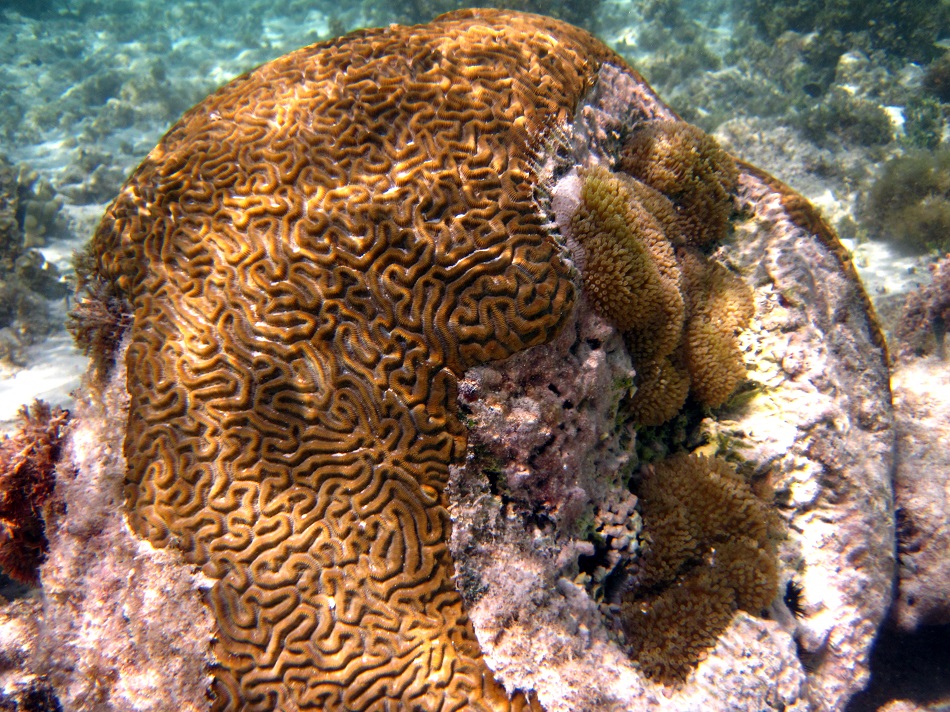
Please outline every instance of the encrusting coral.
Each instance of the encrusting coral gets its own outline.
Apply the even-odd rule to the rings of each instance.
[[[46,402],[36,400],[31,408],[22,408],[19,414],[19,426],[16,433],[0,442],[0,568],[12,578],[25,583],[35,583],[39,566],[45,556],[47,545],[40,509],[53,491],[55,466],[58,460],[69,417],[68,412],[58,408],[51,408]]]
[[[737,608],[758,615],[778,593],[776,541],[780,531],[771,503],[761,499],[731,464],[721,459],[681,453],[644,468],[637,493],[640,499],[645,543],[635,583],[623,602],[623,623],[630,652],[646,675],[665,683],[683,680],[725,629]]]

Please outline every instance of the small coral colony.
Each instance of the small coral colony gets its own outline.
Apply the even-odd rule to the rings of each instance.
[[[660,426],[677,416],[691,394],[697,407],[722,406],[746,375],[738,337],[753,315],[753,293],[744,281],[707,253],[727,234],[738,172],[732,160],[704,131],[683,122],[651,121],[633,131],[623,149],[618,173],[596,166],[582,175],[581,203],[572,220],[571,232],[584,249],[583,284],[597,311],[621,330],[637,371],[636,390],[626,407],[629,415],[639,426]],[[636,490],[641,502],[645,540],[634,584],[623,600],[624,626],[629,651],[649,677],[668,682],[682,680],[727,626],[737,608],[759,615],[777,594],[776,543],[782,529],[768,505],[726,459],[680,454],[643,467]]]

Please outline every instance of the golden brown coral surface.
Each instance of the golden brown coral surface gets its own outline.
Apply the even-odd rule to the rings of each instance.
[[[723,404],[747,374],[737,338],[754,314],[751,288],[722,264],[706,257],[695,245],[723,238],[731,210],[736,168],[731,158],[698,128],[680,122],[647,121],[633,131],[633,138],[626,144],[620,165],[652,182],[651,186],[625,173],[613,173],[599,164],[583,171],[578,207],[573,214],[570,231],[584,251],[583,286],[598,312],[623,332],[638,372],[636,392],[629,405],[633,416],[640,425],[660,425],[674,416],[682,407],[690,391],[703,406],[717,407]],[[699,235],[692,221],[703,224],[703,235]]]
[[[667,196],[675,205],[675,220],[683,237],[689,244],[700,245],[722,237],[732,208],[731,194],[735,191],[737,180],[737,169],[732,159],[718,145],[715,140],[700,129],[684,122],[662,121],[650,121],[635,130],[625,145],[621,163],[623,170]]]
[[[217,620],[215,709],[494,710],[537,708],[537,702],[519,694],[510,699],[486,666],[452,578],[445,488],[450,468],[466,456],[466,431],[456,412],[457,380],[466,369],[551,340],[573,310],[578,280],[564,247],[583,247],[570,255],[639,360],[638,397],[659,423],[678,410],[690,389],[706,405],[717,405],[745,374],[735,335],[751,316],[751,295],[741,279],[704,255],[727,226],[736,171],[719,159],[674,170],[681,152],[719,150],[702,135],[674,120],[637,74],[588,34],[555,21],[506,12],[466,10],[419,27],[365,31],[297,51],[237,80],[186,114],[143,163],[106,215],[93,244],[75,331],[95,353],[101,377],[121,336],[126,338],[131,403],[125,448],[129,466],[126,496],[132,528],[158,547],[176,547],[213,582],[207,598]],[[730,618],[733,606],[758,610],[771,591],[768,542],[756,535],[712,543],[735,582],[724,588],[716,571],[657,573],[659,564],[643,560],[656,585],[679,581],[678,594],[632,602],[662,630],[686,610],[705,611],[677,630],[678,639],[644,635],[634,648],[647,671],[677,645],[693,651],[686,663],[655,676],[680,676],[715,638],[708,624]],[[637,163],[627,129],[664,150]],[[671,525],[655,537],[656,550],[677,546],[683,531]],[[710,535],[683,544],[690,561],[709,555]],[[809,219],[817,215],[781,185],[771,189]],[[588,192],[551,197],[561,178]],[[712,215],[702,236],[693,235],[694,213]],[[574,228],[561,245],[552,225]],[[629,286],[640,278],[654,295]],[[836,250],[828,228],[818,236]]]
[[[533,199],[532,155],[546,127],[568,119],[609,51],[581,30],[538,17],[483,11],[455,13],[426,26],[366,31],[300,50],[239,78],[186,114],[145,161],[108,212],[95,238],[96,267],[89,288],[101,300],[113,294],[128,300],[134,313],[128,355],[131,406],[125,450],[130,466],[126,491],[132,527],[157,546],[177,546],[214,581],[209,597],[219,625],[214,706],[219,709],[444,710],[520,709],[530,704],[522,695],[509,700],[484,663],[451,576],[444,489],[450,464],[465,456],[465,431],[454,411],[457,378],[465,368],[549,340],[575,299],[575,287]]]

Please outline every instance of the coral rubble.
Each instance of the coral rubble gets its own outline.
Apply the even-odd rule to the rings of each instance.
[[[779,2],[767,2],[763,0],[734,0],[737,16],[750,18],[767,38],[774,41],[789,30],[806,33],[816,32],[820,43],[842,45],[846,38],[915,61],[925,61],[936,56],[940,50],[934,45],[950,25],[950,10],[944,5],[921,4],[910,0],[830,0],[783,0]]]
[[[16,168],[0,155],[0,363],[22,367],[25,347],[46,337],[54,327],[47,300],[64,297],[68,290],[55,265],[50,264],[34,247],[43,244],[46,234],[64,229],[59,211],[61,204],[47,181],[40,180],[35,172]]]

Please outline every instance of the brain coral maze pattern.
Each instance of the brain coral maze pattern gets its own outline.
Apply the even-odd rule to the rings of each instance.
[[[575,301],[575,285],[533,199],[532,155],[546,127],[567,121],[604,60],[623,64],[586,33],[554,21],[511,14],[462,12],[426,26],[367,31],[299,50],[233,82],[187,113],[139,168],[107,214],[95,238],[96,276],[131,304],[133,319],[127,356],[131,402],[125,451],[129,466],[126,493],[133,529],[159,547],[175,546],[215,582],[208,596],[218,624],[213,704],[216,709],[427,710],[502,710],[538,707],[521,694],[510,700],[485,664],[452,578],[445,489],[450,464],[464,457],[467,435],[455,412],[457,378],[465,369],[552,339]]]

